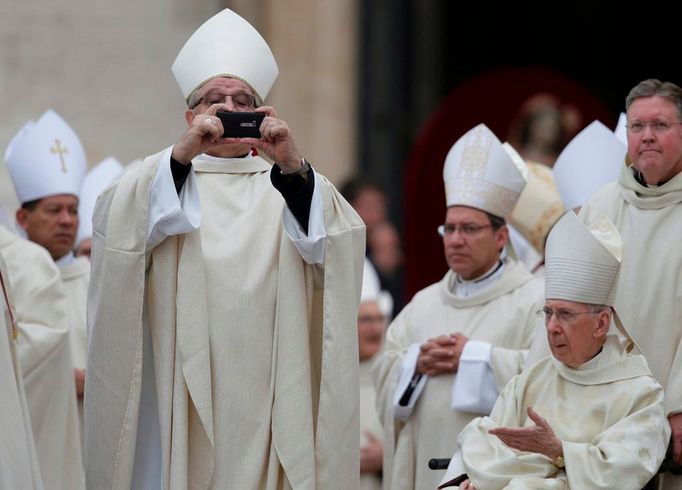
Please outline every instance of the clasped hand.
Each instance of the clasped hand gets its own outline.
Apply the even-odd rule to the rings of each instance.
[[[430,376],[436,376],[446,374],[452,374],[457,372],[463,349],[469,338],[460,333],[453,333],[455,334],[443,335],[430,339],[420,346],[420,351],[417,362],[416,372]]]

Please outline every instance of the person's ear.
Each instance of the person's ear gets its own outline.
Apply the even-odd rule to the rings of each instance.
[[[28,213],[29,213],[26,209],[22,208],[19,208],[16,212],[15,218],[16,217],[17,222],[22,229],[27,230],[28,226]]]
[[[496,247],[498,251],[502,251],[504,247],[509,241],[509,230],[506,224],[502,226],[502,227],[495,232]]]
[[[605,337],[608,333],[610,327],[612,314],[610,310],[606,309],[598,313],[598,319],[596,327],[593,334],[597,337]]]
[[[188,125],[189,126],[193,120],[195,116],[194,112],[192,110],[188,109],[185,112],[185,118]]]

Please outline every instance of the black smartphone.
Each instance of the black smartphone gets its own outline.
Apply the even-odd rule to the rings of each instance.
[[[261,134],[259,128],[265,116],[265,112],[234,112],[218,111],[215,115],[221,119],[224,130],[222,137],[243,137],[260,138]]]

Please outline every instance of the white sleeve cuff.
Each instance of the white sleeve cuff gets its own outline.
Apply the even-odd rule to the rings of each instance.
[[[486,342],[470,340],[465,344],[460,360],[458,371],[453,382],[451,404],[453,410],[483,414],[489,414],[495,403],[498,393],[491,365],[491,359],[492,345]]]
[[[201,220],[201,208],[194,170],[190,168],[190,172],[179,194],[176,190],[170,166],[172,147],[169,147],[162,157],[152,183],[149,216],[147,244],[148,251],[169,236],[187,233],[199,228]]]
[[[420,379],[414,387],[406,405],[400,405],[400,400],[409,388],[415,373],[420,350],[420,344],[414,343],[409,348],[402,360],[399,377],[393,399],[394,417],[402,421],[406,421],[410,417],[415,405],[425,386],[428,379],[427,375],[422,375]]]
[[[303,258],[308,264],[315,265],[324,265],[326,232],[324,222],[324,210],[321,189],[324,183],[317,173],[311,169],[311,173],[315,179],[315,183],[311,203],[307,234],[298,222],[289,208],[285,206],[283,212],[283,225],[286,233]]]

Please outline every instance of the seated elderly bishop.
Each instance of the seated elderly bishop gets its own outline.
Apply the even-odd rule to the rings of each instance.
[[[459,489],[580,489],[603,488],[625,490],[641,489],[654,477],[665,455],[670,433],[664,411],[662,387],[651,374],[645,359],[626,331],[613,307],[622,252],[622,239],[611,222],[602,217],[587,229],[571,210],[555,225],[548,238],[546,253],[546,299],[544,308],[539,312],[545,319],[548,340],[552,354],[511,380],[500,395],[490,416],[475,419],[462,431],[458,439],[458,450],[452,459],[441,488],[459,485]],[[624,337],[609,335],[612,320]]]

